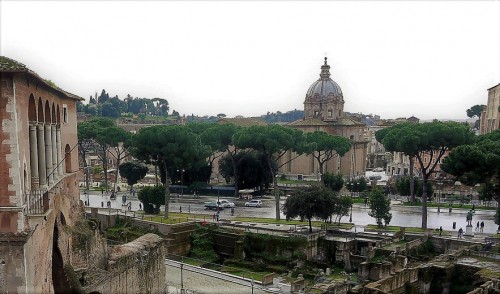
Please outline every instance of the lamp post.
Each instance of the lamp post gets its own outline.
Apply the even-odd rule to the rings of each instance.
[[[176,171],[181,173],[181,196],[183,196],[183,175],[185,171],[184,169],[180,169],[182,170],[178,170]]]
[[[352,206],[353,208],[352,198],[351,200],[350,215],[349,222],[352,223]]]

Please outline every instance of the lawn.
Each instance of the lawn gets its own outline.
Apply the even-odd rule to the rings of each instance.
[[[282,219],[278,220],[270,218],[262,218],[240,217],[236,217],[232,220],[235,221],[243,222],[258,223],[279,224],[288,225],[296,225],[309,226],[308,221],[292,220],[286,221],[288,220]],[[345,229],[350,229],[353,225],[349,223],[341,223],[340,225],[336,223],[327,223],[320,221],[312,221],[312,227],[320,227],[326,224],[330,227],[340,228]]]
[[[435,207],[433,208],[441,207],[442,210],[446,210],[450,207],[448,203],[439,203],[441,204],[435,203],[429,203],[428,202],[427,207]],[[464,209],[468,210],[472,209],[472,205],[468,204],[452,204],[452,208],[455,209]],[[475,206],[474,208],[477,210],[496,210],[496,208],[495,207],[483,206]],[[415,206],[420,207],[423,205],[420,203],[404,202],[404,206]]]
[[[248,271],[248,269],[232,266],[223,266],[220,271],[230,274],[238,276],[245,278],[253,279],[257,281],[262,281],[263,276],[264,276],[271,273],[272,272],[256,272]]]

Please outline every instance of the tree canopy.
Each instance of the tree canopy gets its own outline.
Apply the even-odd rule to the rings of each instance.
[[[382,219],[385,226],[391,222],[392,216],[390,212],[391,208],[390,206],[390,202],[389,198],[385,196],[381,189],[375,188],[370,192],[369,197],[369,206],[370,210],[368,213],[368,215],[376,219],[377,226],[382,226]]]
[[[244,149],[252,149],[260,152],[267,158],[269,170],[273,179],[276,208],[276,219],[280,219],[279,203],[280,199],[279,189],[275,175],[278,168],[289,162],[285,160],[280,161],[287,152],[295,152],[297,156],[305,152],[307,146],[305,137],[302,131],[296,129],[288,128],[278,125],[269,125],[267,126],[253,126],[239,130],[233,137],[234,144],[237,148]]]
[[[322,131],[314,131],[306,134],[306,140],[310,145],[310,149],[308,153],[312,155],[316,160],[318,164],[320,173],[323,177],[324,169],[324,164],[329,160],[337,156],[343,156],[351,149],[351,145],[348,139],[340,136],[334,136]]]
[[[481,197],[486,200],[494,199],[500,203],[500,129],[491,133],[479,136],[474,144],[460,146],[452,150],[449,155],[445,158],[441,167],[444,171],[457,177],[460,182],[467,185],[472,186],[477,184],[481,184],[482,188],[480,192]]]
[[[121,164],[119,167],[119,172],[121,176],[126,178],[127,180],[128,185],[132,186],[145,177],[148,171],[148,170],[147,166],[141,163],[135,162],[128,162]]]
[[[475,105],[470,108],[466,110],[466,113],[469,118],[477,117],[480,118],[482,112],[486,106],[487,105]]]
[[[417,158],[418,164],[418,168],[423,179],[422,210],[422,228],[427,228],[427,183],[431,174],[435,172],[436,167],[447,152],[456,147],[465,144],[469,144],[473,142],[475,138],[474,134],[467,125],[455,122],[446,122],[434,121],[428,123],[416,124],[408,123],[396,125],[380,131],[376,133],[377,140],[380,139],[386,150],[394,152],[402,152],[406,155]],[[413,166],[410,166],[411,171]],[[411,178],[414,175],[410,174]]]
[[[339,173],[335,175],[329,172],[328,172],[323,175],[323,182],[324,186],[329,188],[333,191],[335,192],[339,192],[342,188],[344,184],[343,176]]]
[[[309,223],[309,231],[312,232],[311,218],[316,217],[325,221],[329,219],[334,212],[335,202],[335,195],[331,190],[321,186],[312,186],[310,187],[297,189],[287,198],[283,206],[282,210],[287,220],[292,219],[299,216],[301,220],[307,219]]]
[[[160,208],[164,200],[165,188],[164,186],[146,186],[139,191],[138,195],[138,199],[143,203],[144,211],[146,213],[152,213],[157,214],[160,212]]]
[[[159,125],[141,129],[134,137],[129,151],[138,159],[159,164],[163,172],[163,181],[166,187],[165,192],[165,217],[168,217],[168,210],[170,197],[169,188],[169,182],[170,178],[168,173],[169,169],[188,169],[196,165],[203,165],[206,161],[211,152],[209,147],[202,144],[199,136],[192,132],[187,126],[181,125]]]

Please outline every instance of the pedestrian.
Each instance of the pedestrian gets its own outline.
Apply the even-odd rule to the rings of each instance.
[[[212,216],[212,220],[215,221],[216,216],[215,212]]]
[[[234,216],[234,211],[235,211],[234,207],[232,208],[231,209],[231,216]]]
[[[483,232],[484,228],[484,223],[485,222],[481,221],[480,228],[480,232]]]
[[[102,209],[104,206],[104,202],[102,200],[101,205]]]
[[[439,236],[443,235],[442,234],[442,230],[443,232],[442,226],[440,226],[439,231]]]
[[[216,215],[216,219],[218,223],[219,222],[220,212],[218,211]]]
[[[463,230],[461,227],[458,232],[458,238],[462,238]]]
[[[182,213],[182,207],[180,205],[179,209],[179,212]]]
[[[104,190],[105,189],[101,188],[101,193],[103,197],[104,191]]]
[[[454,231],[456,228],[456,222],[453,222],[453,227],[452,225]]]
[[[139,210],[142,210],[142,204],[140,202],[139,206]]]
[[[476,226],[475,231],[479,231],[480,227],[480,222],[478,221]]]

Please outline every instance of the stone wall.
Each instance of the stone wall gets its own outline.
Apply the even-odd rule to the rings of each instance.
[[[93,281],[89,281],[91,284],[83,289],[88,292],[105,293],[159,293],[164,289],[166,278],[165,257],[163,247],[163,239],[157,235],[153,234],[147,234],[135,240],[125,244],[112,247],[106,273],[101,273],[99,278]],[[90,272],[87,276],[91,276]]]
[[[364,286],[362,293],[366,294],[371,293],[393,293],[398,290],[404,287],[406,283],[414,283],[418,281],[419,268],[409,268],[408,269],[398,270],[392,275],[383,279],[368,284]]]

